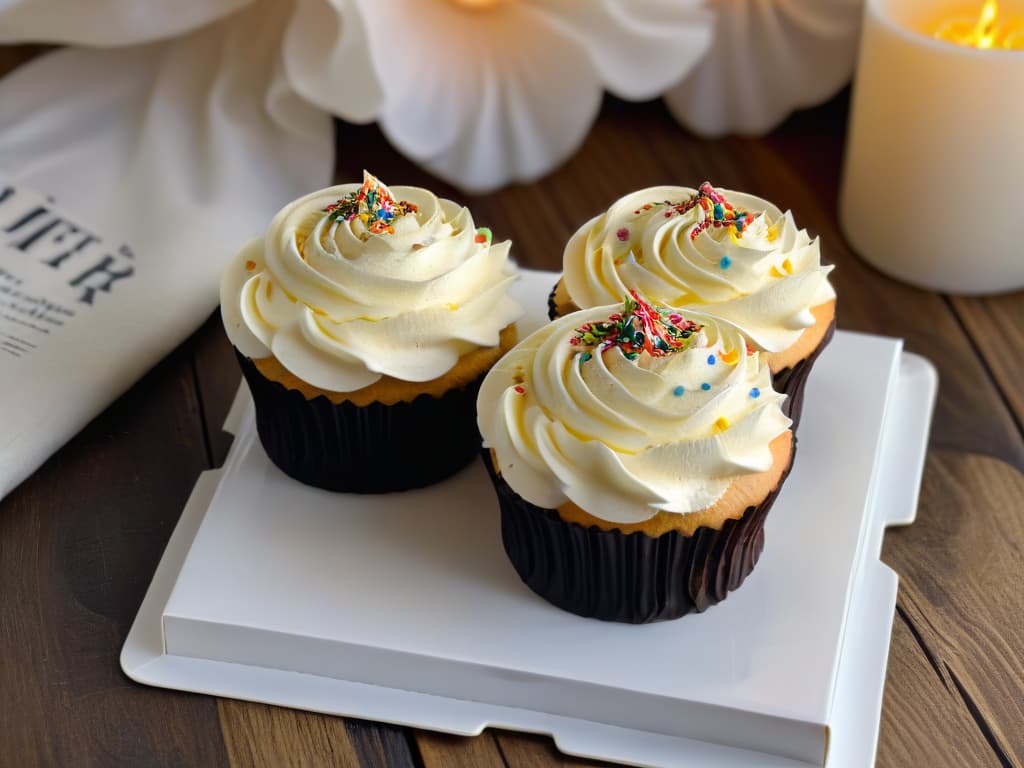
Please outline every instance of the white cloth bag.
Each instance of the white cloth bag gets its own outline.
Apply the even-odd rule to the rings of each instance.
[[[239,0],[154,3],[120,0],[6,3],[0,0],[0,42],[50,40],[116,48],[66,48],[29,63],[0,81],[0,494],[1,498],[207,318],[217,303],[219,272],[239,246],[264,230],[274,212],[288,200],[331,182],[334,163],[331,118],[298,97],[286,79],[279,51],[292,6],[286,3],[260,3],[239,9]]]

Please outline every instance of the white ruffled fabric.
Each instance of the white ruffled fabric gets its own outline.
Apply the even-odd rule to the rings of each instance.
[[[331,118],[297,97],[285,78],[279,52],[289,7],[265,3],[236,11],[237,2],[141,3],[91,3],[88,15],[70,0],[63,3],[17,3],[0,9],[0,33],[6,41],[42,39],[95,44],[140,42],[111,49],[68,47],[28,63],[0,82],[0,190],[13,189],[21,196],[53,199],[56,210],[100,237],[111,249],[126,243],[134,253],[134,275],[97,294],[91,307],[75,304],[76,316],[23,357],[5,357],[0,367],[0,498],[206,319],[217,304],[219,272],[246,239],[263,232],[274,212],[290,199],[329,182],[334,168]],[[12,249],[0,249],[0,268],[26,279],[24,290],[58,297],[76,256],[59,270],[30,271],[38,262]],[[190,28],[198,27],[168,41],[142,42]],[[229,14],[221,24],[200,26],[216,13]]]
[[[715,17],[714,42],[704,59],[663,97],[678,122],[702,136],[720,136],[726,134],[758,135],[768,132],[782,122],[793,110],[818,104],[830,98],[849,81],[855,65],[864,0],[711,0],[709,6]]]

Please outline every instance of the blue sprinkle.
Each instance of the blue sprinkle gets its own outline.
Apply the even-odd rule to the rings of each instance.
[[[711,385],[709,383],[705,382],[706,383],[702,383],[701,388],[702,390],[707,391],[711,389]]]
[[[685,393],[685,388],[681,385],[675,387],[673,391],[673,395],[677,397],[681,396]]]
[[[710,354],[707,359],[707,363],[710,365],[715,365],[716,363],[716,358],[714,354]]]
[[[760,392],[759,388],[755,387],[750,390],[750,397],[755,399],[759,397],[760,396]]]
[[[719,265],[721,269],[728,269],[731,265],[732,261],[729,256],[724,256],[719,260]]]
[[[581,356],[581,363],[584,363],[592,359],[592,354],[589,352],[584,352]]]

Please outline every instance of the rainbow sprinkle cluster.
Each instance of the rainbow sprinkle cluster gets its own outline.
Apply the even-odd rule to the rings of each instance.
[[[330,221],[361,219],[371,234],[394,234],[393,221],[408,214],[417,212],[417,206],[411,202],[394,200],[390,192],[376,177],[364,170],[364,180],[361,188],[323,209],[329,216]]]
[[[631,291],[630,296],[625,298],[622,313],[612,314],[607,321],[589,322],[577,329],[574,337],[570,339],[570,344],[599,352],[617,346],[627,359],[634,360],[643,352],[656,357],[669,355],[687,348],[693,335],[703,327],[666,308],[655,307],[643,300],[635,291]],[[581,363],[592,359],[592,352],[588,351],[581,356]]]
[[[690,231],[691,240],[695,239],[700,233],[710,228],[732,227],[738,237],[742,237],[744,228],[755,219],[755,214],[738,210],[719,192],[707,181],[700,185],[698,193],[683,203],[668,202],[647,204],[633,212],[638,215],[657,205],[667,206],[664,216],[668,218],[674,215],[684,215],[699,205],[705,214],[696,227]]]

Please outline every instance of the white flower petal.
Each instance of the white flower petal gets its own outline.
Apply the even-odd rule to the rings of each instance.
[[[713,17],[703,0],[603,0],[599,3],[553,4],[544,10],[563,31],[588,49],[593,64],[607,89],[621,98],[639,100],[654,98],[679,81],[706,53],[712,41]]]
[[[101,47],[131,45],[175,37],[224,17],[248,4],[253,0],[176,0],[172,2],[148,0],[49,0],[42,2],[32,0],[17,0],[0,5],[0,43],[35,42],[67,43]]]
[[[466,189],[482,191],[514,181],[529,181],[547,172],[574,151],[582,141],[600,106],[601,88],[586,51],[537,14],[511,3],[493,9],[468,12],[454,7],[441,11],[432,3],[417,3],[418,12],[407,14],[419,23],[399,33],[397,21],[390,32],[398,38],[385,62],[375,58],[387,96],[380,124],[391,141],[434,173]],[[370,38],[374,38],[373,12],[366,20]]]
[[[363,20],[356,7],[347,0],[298,0],[286,32],[283,44],[283,57],[288,80],[297,92],[310,102],[346,120],[364,124],[375,119],[383,102],[383,94],[371,61]]]
[[[677,86],[664,95],[671,112],[683,124],[698,133],[713,136],[727,133],[760,134],[772,129],[794,109],[819,103],[829,98],[849,80],[855,62],[863,0],[717,0],[712,5],[716,15],[714,46],[700,64]]]

